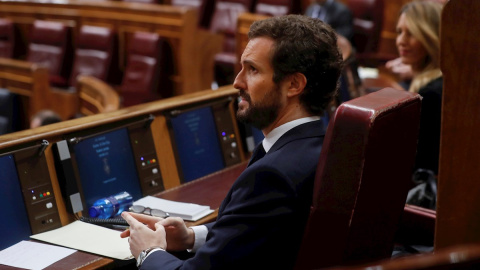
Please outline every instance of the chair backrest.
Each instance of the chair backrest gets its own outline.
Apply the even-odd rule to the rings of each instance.
[[[26,61],[43,65],[48,68],[50,76],[50,83],[56,86],[65,87],[68,85],[68,81],[70,74],[73,55],[73,51],[71,41],[71,29],[62,22],[37,20],[33,23]]]
[[[129,42],[127,60],[127,64],[120,89],[123,100],[123,106],[129,106],[155,100],[164,97],[168,97],[168,93],[172,92],[172,86],[167,86],[169,76],[173,75],[173,68],[172,61],[168,43],[156,33],[144,32],[135,32]]]
[[[257,0],[254,9],[254,13],[267,15],[274,16],[278,16],[290,14],[299,14],[301,11],[301,1],[295,0]]]
[[[363,54],[375,53],[378,51],[382,28],[383,26],[384,6],[384,0],[346,0],[346,4],[351,10],[353,14],[354,33],[353,40],[357,53],[357,57],[361,58]]]
[[[311,210],[297,260],[297,269],[314,269],[348,263],[355,263],[389,257],[393,250],[395,234],[403,212],[414,163],[418,133],[421,103],[421,97],[416,94],[391,88],[386,88],[376,92],[351,100],[340,105],[329,123],[317,169]]]
[[[13,58],[14,56],[15,39],[13,22],[9,19],[4,18],[0,18],[0,57],[5,58]]]
[[[114,72],[116,67],[119,67],[115,62],[116,58],[117,39],[113,30],[106,27],[83,25],[80,29],[77,36],[75,50],[73,67],[70,78],[70,85],[74,87],[77,80],[76,77],[80,74],[89,75],[106,82],[113,80],[112,76],[119,75]]]
[[[239,14],[253,11],[253,0],[217,0],[215,4],[214,12],[211,19],[210,30],[215,33],[219,33],[224,35],[224,42],[223,51],[226,52],[235,53],[235,34],[237,30],[237,21]]]
[[[79,75],[77,78],[78,82],[76,84],[77,90],[76,92],[78,96],[79,100],[79,105],[78,112],[82,115],[89,115],[108,112],[118,110],[120,107],[120,100],[119,96],[115,90],[104,82],[94,77],[87,75]]]

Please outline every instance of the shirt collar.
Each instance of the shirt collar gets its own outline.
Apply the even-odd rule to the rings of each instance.
[[[265,150],[265,152],[268,152],[277,140],[284,134],[291,129],[302,124],[313,121],[320,120],[320,116],[310,116],[312,117],[307,117],[294,120],[277,127],[270,132],[264,139],[262,142],[262,144]]]

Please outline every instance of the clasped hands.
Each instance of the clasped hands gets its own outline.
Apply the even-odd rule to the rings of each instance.
[[[121,233],[120,237],[124,238],[129,237],[129,243],[131,252],[134,257],[138,259],[140,252],[151,247],[159,247],[171,251],[182,251],[193,247],[195,236],[193,230],[187,227],[183,219],[176,217],[160,218],[137,213],[123,212],[122,217],[126,220],[129,225],[129,228]]]

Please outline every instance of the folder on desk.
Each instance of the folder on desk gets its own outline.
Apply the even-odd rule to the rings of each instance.
[[[163,199],[151,196],[147,196],[134,202],[134,205],[139,205],[153,209],[158,209],[168,213],[172,217],[179,217],[185,220],[190,221],[196,221],[215,211],[208,206],[191,203],[180,202],[168,200]]]
[[[133,259],[130,250],[128,240],[128,238],[120,238],[120,231],[106,228],[80,221],[76,221],[72,223],[57,229],[42,233],[32,235],[31,238],[49,243],[71,248],[96,254],[106,257],[123,260]]]

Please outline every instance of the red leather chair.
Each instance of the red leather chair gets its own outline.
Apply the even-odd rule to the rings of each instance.
[[[0,21],[0,57],[7,58],[13,58],[14,56],[15,40],[14,30],[14,26],[11,20],[5,18],[1,18]]]
[[[420,115],[421,99],[419,95],[390,88],[385,89],[342,103],[329,123],[318,165],[314,186],[312,206],[297,260],[296,269],[316,269],[338,265],[358,263],[390,257],[394,246],[394,237],[404,209],[414,163]]]
[[[215,78],[218,84],[221,85],[232,84],[235,76],[234,71],[235,65],[237,61],[235,53],[235,34],[237,30],[237,21],[239,14],[246,12],[252,12],[254,1],[252,0],[216,0],[214,11],[210,26],[210,30],[215,33],[220,33],[224,35],[223,51],[215,56]]]
[[[208,29],[210,25],[210,21],[212,17],[215,4],[215,0],[171,0],[171,5],[173,6],[177,6],[192,7],[197,9],[199,18],[198,19],[198,26],[205,29]]]
[[[255,5],[254,12],[258,14],[268,15],[273,16],[279,16],[289,14],[299,14],[301,11],[301,1],[295,0],[257,0]]]
[[[110,84],[114,85],[118,85],[121,80],[121,78],[118,67],[118,63],[117,38],[115,33],[112,29],[105,27],[83,25],[80,29],[76,41],[76,46],[74,56],[74,61],[70,79],[70,85],[75,86],[78,75],[90,75]]]
[[[50,76],[50,83],[55,86],[63,87],[67,87],[72,64],[73,52],[71,41],[71,31],[69,27],[61,22],[51,21],[36,20],[33,24],[30,41],[28,48],[27,61],[43,65],[48,68]]]
[[[360,64],[360,65],[376,67],[380,63],[394,58],[396,56],[386,55],[386,56],[378,54],[379,45],[383,23],[384,10],[385,8],[384,0],[346,0],[346,4],[352,11],[354,19],[353,23],[354,25],[354,33],[353,40],[356,51],[356,56]]]
[[[173,75],[173,60],[171,57],[170,48],[167,42],[156,33],[140,32],[135,32],[129,43],[127,60],[127,64],[120,89],[123,100],[123,106],[130,106],[171,96],[173,91],[169,76]]]

